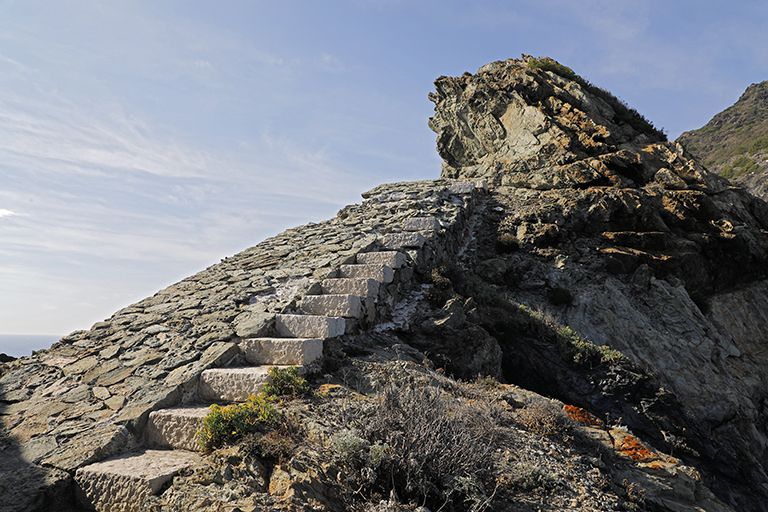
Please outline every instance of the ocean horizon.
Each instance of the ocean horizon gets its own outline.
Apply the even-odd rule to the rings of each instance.
[[[59,340],[64,335],[26,335],[0,334],[0,352],[13,357],[17,357],[30,356],[33,351],[50,348],[51,345]]]

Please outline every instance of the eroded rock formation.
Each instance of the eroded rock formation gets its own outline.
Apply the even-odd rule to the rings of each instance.
[[[251,348],[271,346],[276,338],[301,338],[293,325],[321,316],[325,331],[312,335],[315,399],[284,405],[306,432],[306,441],[286,460],[264,461],[236,448],[225,448],[166,471],[169,481],[147,483],[147,499],[126,506],[131,510],[282,509],[343,510],[343,475],[327,451],[349,401],[365,402],[391,375],[426,392],[449,395],[456,405],[474,401],[494,411],[497,448],[490,457],[497,472],[496,490],[486,489],[488,503],[506,510],[538,509],[545,498],[521,494],[516,472],[542,466],[553,480],[548,504],[570,510],[613,509],[631,506],[667,511],[768,510],[768,401],[768,286],[764,279],[768,247],[768,206],[688,159],[681,147],[627,125],[611,106],[571,80],[528,66],[525,59],[486,64],[476,74],[436,80],[435,116],[429,121],[444,161],[441,179],[382,185],[364,194],[364,203],[344,207],[334,219],[286,231],[120,311],[86,331],[73,332],[48,350],[0,365],[0,510],[55,510],[97,503],[89,474],[113,482],[159,460],[149,448],[173,425],[199,421],[199,409],[185,416],[196,402],[239,400],[203,390],[206,376],[246,366]],[[557,334],[562,325],[625,355],[608,362],[592,357],[577,364],[559,349]],[[174,420],[147,434],[154,417],[176,415]],[[557,427],[563,409],[582,427]],[[187,434],[170,444],[186,451],[195,443]],[[468,379],[483,375],[497,378],[468,385],[445,376]]]
[[[493,206],[487,205],[486,247],[499,237],[513,237],[519,250],[505,255],[482,250],[471,265],[492,282],[500,282],[513,299],[550,313],[561,325],[568,325],[598,344],[618,349],[649,370],[678,399],[684,411],[688,434],[719,479],[711,484],[724,495],[731,494],[736,509],[765,511],[768,504],[767,450],[768,336],[765,308],[768,211],[765,203],[704,169],[677,144],[654,139],[621,122],[609,105],[575,83],[548,72],[527,67],[525,59],[487,64],[477,74],[436,80],[435,113],[429,125],[438,135],[438,151],[444,158],[442,177],[488,180]],[[577,394],[563,382],[546,390],[574,400]],[[635,406],[642,416],[651,402],[642,400]],[[671,439],[680,434],[661,430],[658,434]],[[515,347],[514,336],[501,346]]]

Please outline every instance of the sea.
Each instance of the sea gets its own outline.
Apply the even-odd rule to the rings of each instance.
[[[33,351],[50,348],[51,345],[59,340],[63,336],[59,335],[20,335],[0,334],[0,353],[15,357],[30,356]]]

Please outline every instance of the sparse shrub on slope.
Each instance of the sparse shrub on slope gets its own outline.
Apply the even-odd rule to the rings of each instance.
[[[393,492],[402,500],[426,505],[433,510],[465,511],[485,509],[488,499],[484,482],[489,470],[488,463],[495,423],[488,412],[464,403],[444,398],[439,389],[428,387],[417,388],[388,384],[376,395],[374,405],[365,409],[360,409],[334,437],[331,443],[337,464],[341,466],[353,499],[366,500],[375,495],[388,496]]]

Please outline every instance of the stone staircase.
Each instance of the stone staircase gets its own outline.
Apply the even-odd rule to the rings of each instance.
[[[395,270],[406,267],[407,255],[395,249],[420,248],[425,241],[422,235],[407,234],[382,243],[384,251],[356,254],[356,264],[342,265],[336,277],[323,280],[317,295],[304,295],[297,312],[275,315],[274,332],[276,337],[243,339],[238,344],[240,359],[252,366],[212,368],[203,371],[198,382],[196,399],[202,405],[187,405],[150,412],[144,434],[145,444],[153,447],[86,466],[77,470],[75,478],[78,498],[84,506],[99,511],[131,511],[137,509],[145,496],[159,493],[168,481],[181,470],[200,461],[196,436],[211,403],[230,403],[245,402],[250,395],[258,394],[268,381],[268,369],[273,366],[283,367],[298,366],[302,369],[321,360],[324,340],[372,327],[379,319],[377,304],[381,286],[394,282]]]

